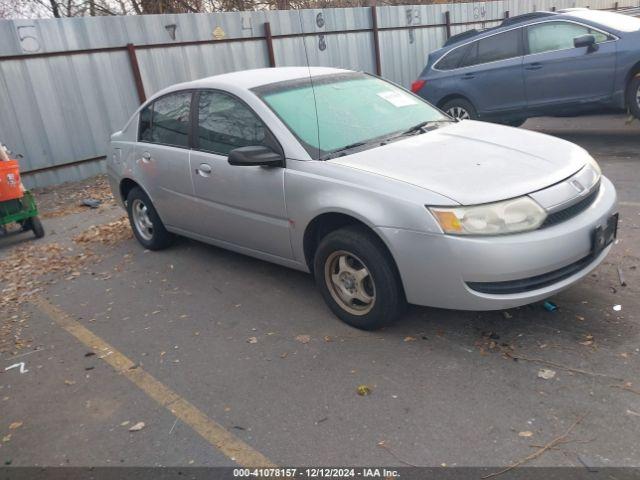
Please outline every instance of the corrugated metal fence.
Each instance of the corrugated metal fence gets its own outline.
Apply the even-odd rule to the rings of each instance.
[[[311,65],[332,66],[373,72],[406,86],[420,73],[430,52],[440,47],[448,36],[468,29],[494,26],[505,17],[534,11],[586,6],[599,9],[639,7],[639,0],[500,0],[483,2],[408,6],[396,6],[286,11],[274,11],[0,21],[0,140],[24,157],[21,164],[27,186],[44,186],[87,177],[103,170],[108,136],[123,125],[142,99],[173,83],[232,71],[259,67],[305,65],[308,60]]]

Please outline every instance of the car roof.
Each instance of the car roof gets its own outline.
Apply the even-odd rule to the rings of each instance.
[[[518,26],[522,26],[542,20],[547,19],[571,19],[585,21],[598,22],[598,14],[603,13],[599,11],[583,8],[569,8],[564,10],[552,11],[539,11],[506,18],[498,26],[480,30],[472,29],[453,36],[448,39],[443,46],[443,50],[447,50],[451,47],[454,47],[466,42],[505,31]]]
[[[237,71],[203,78],[174,85],[162,91],[165,93],[170,91],[186,89],[215,88],[225,88],[229,87],[245,89],[251,89],[265,85],[285,81],[331,74],[350,72],[349,70],[325,67],[312,67],[301,66],[297,67],[285,67],[265,68]]]

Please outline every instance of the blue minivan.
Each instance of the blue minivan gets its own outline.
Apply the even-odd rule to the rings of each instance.
[[[429,55],[427,66],[412,86],[412,91],[455,118],[488,120],[518,126],[531,116],[569,116],[601,111],[626,109],[640,118],[640,19],[618,13],[585,9],[569,9],[555,12],[538,12],[505,19],[500,26],[482,31],[473,30],[451,37],[443,47]]]

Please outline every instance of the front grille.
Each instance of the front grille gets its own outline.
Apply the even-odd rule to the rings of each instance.
[[[472,289],[481,293],[492,294],[510,294],[521,293],[545,287],[563,280],[578,272],[587,266],[594,260],[595,256],[591,254],[575,262],[566,266],[551,272],[523,279],[497,282],[467,282],[467,285]]]
[[[553,213],[547,216],[547,217],[540,227],[541,228],[545,228],[568,220],[576,216],[588,208],[595,200],[600,190],[600,183],[584,198],[578,202],[566,208]]]

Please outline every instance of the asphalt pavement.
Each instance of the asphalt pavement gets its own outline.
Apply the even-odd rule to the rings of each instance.
[[[116,205],[44,219],[49,235],[38,242],[25,233],[0,242],[0,263],[24,248],[45,249],[52,244],[62,245],[62,256],[89,248],[89,259],[57,270],[43,268],[43,281],[35,282],[29,300],[6,308],[1,320],[21,325],[18,345],[0,353],[0,462],[17,466],[190,465],[250,465],[262,460],[277,465],[505,466],[524,458],[569,429],[566,441],[536,457],[531,466],[640,466],[640,273],[640,124],[626,124],[623,115],[571,119],[533,119],[523,126],[572,140],[589,149],[618,189],[621,218],[618,241],[604,263],[588,278],[550,300],[558,307],[552,312],[539,303],[503,312],[467,312],[415,307],[395,326],[376,332],[357,331],[339,322],[324,304],[309,275],[185,239],[163,252],[147,252],[127,235],[112,232],[127,225],[115,223],[109,231],[115,238],[78,243],[72,239],[89,227],[116,221],[124,214]],[[368,396],[357,393],[360,386],[368,386]]]

